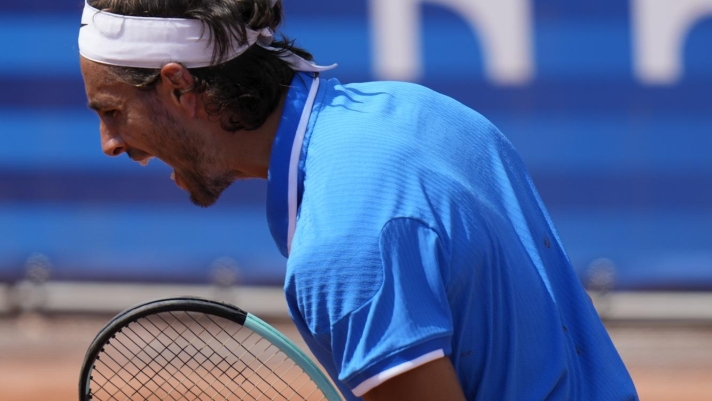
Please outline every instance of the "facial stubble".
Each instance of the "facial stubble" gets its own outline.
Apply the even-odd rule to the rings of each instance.
[[[157,146],[171,153],[170,158],[180,164],[182,168],[176,166],[176,173],[185,184],[189,192],[191,203],[201,207],[208,207],[214,204],[219,198],[223,191],[229,187],[235,179],[235,173],[231,171],[215,174],[208,173],[207,169],[212,166],[218,166],[218,160],[208,145],[208,141],[203,134],[189,130],[179,124],[177,120],[158,104],[151,104],[152,111],[157,118],[155,138],[157,138]]]

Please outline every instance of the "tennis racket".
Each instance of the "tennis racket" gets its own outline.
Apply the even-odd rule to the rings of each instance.
[[[295,345],[278,331],[253,315],[231,305],[193,297],[180,297],[149,302],[130,308],[116,316],[98,334],[87,351],[82,367],[79,385],[80,401],[92,401],[224,400],[313,400],[342,401],[340,395],[320,369]]]

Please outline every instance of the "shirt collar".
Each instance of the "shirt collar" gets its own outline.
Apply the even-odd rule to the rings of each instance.
[[[291,153],[296,133],[313,79],[310,74],[302,73],[296,73],[292,81],[286,97],[279,126],[273,143],[268,171],[267,204],[267,215],[268,225],[273,238],[279,250],[283,256],[288,257],[288,228],[289,222],[288,199],[288,183]],[[301,199],[303,174],[300,167],[298,178],[298,199]]]

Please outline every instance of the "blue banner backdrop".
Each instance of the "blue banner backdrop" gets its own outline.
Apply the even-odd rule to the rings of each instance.
[[[284,0],[287,17],[282,31],[315,54],[319,63],[340,63],[337,69],[324,74],[348,82],[382,79],[412,80],[451,96],[485,114],[509,137],[523,156],[548,207],[574,265],[586,283],[597,268],[613,274],[616,289],[712,289],[712,0],[665,2],[650,0],[500,0],[496,2],[461,0]],[[0,1],[0,35],[4,38],[0,55],[0,138],[0,281],[14,281],[26,275],[27,261],[40,253],[51,263],[51,279],[162,282],[209,282],[224,266],[239,270],[242,283],[281,284],[285,263],[269,237],[264,214],[265,184],[257,181],[233,185],[215,207],[203,210],[190,205],[185,194],[169,181],[169,168],[156,161],[144,169],[124,158],[110,160],[100,152],[97,118],[86,108],[76,43],[82,3],[76,0],[43,0],[27,2]]]

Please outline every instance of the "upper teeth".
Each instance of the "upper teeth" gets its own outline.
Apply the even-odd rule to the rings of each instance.
[[[144,159],[138,161],[139,164],[143,166],[147,166],[152,158],[154,157],[152,156],[151,156]]]

